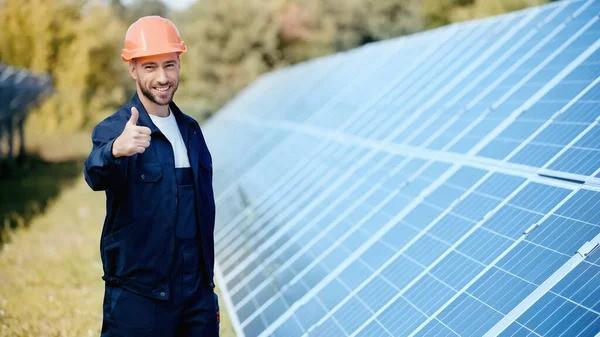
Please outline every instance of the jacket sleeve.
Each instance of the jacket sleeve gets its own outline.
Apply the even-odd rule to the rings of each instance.
[[[94,128],[92,135],[93,148],[85,162],[84,175],[85,179],[88,184],[94,191],[98,191],[110,189],[121,186],[126,182],[127,168],[130,157],[123,157],[115,158],[112,154],[112,147],[115,140],[121,133],[112,126],[101,123]]]

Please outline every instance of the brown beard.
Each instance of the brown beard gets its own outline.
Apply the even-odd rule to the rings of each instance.
[[[153,94],[148,90],[140,83],[137,84],[140,88],[142,92],[142,94],[152,102],[160,106],[164,106],[170,104],[172,101],[174,95],[178,88],[178,84],[175,84],[174,88],[173,93],[168,101],[169,102],[164,103],[164,104],[159,102]]]

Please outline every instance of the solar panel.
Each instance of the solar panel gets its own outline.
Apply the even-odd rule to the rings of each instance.
[[[291,66],[262,76],[230,102],[203,127],[214,158],[217,219],[215,234],[217,277],[238,336],[593,336],[600,332],[600,218],[600,0],[560,2],[366,45],[357,49]]]

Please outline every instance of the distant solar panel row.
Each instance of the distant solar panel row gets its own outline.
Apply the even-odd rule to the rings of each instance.
[[[600,253],[595,253],[600,241],[600,1],[564,1],[488,19],[463,23],[371,45],[286,68],[261,77],[203,126],[215,161],[215,187],[218,203],[216,237],[218,277],[239,334],[249,336],[595,336],[600,330]]]

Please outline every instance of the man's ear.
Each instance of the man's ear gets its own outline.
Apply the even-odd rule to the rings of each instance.
[[[131,60],[129,63],[129,72],[131,76],[134,80],[137,80],[136,63],[136,61],[135,60]]]

